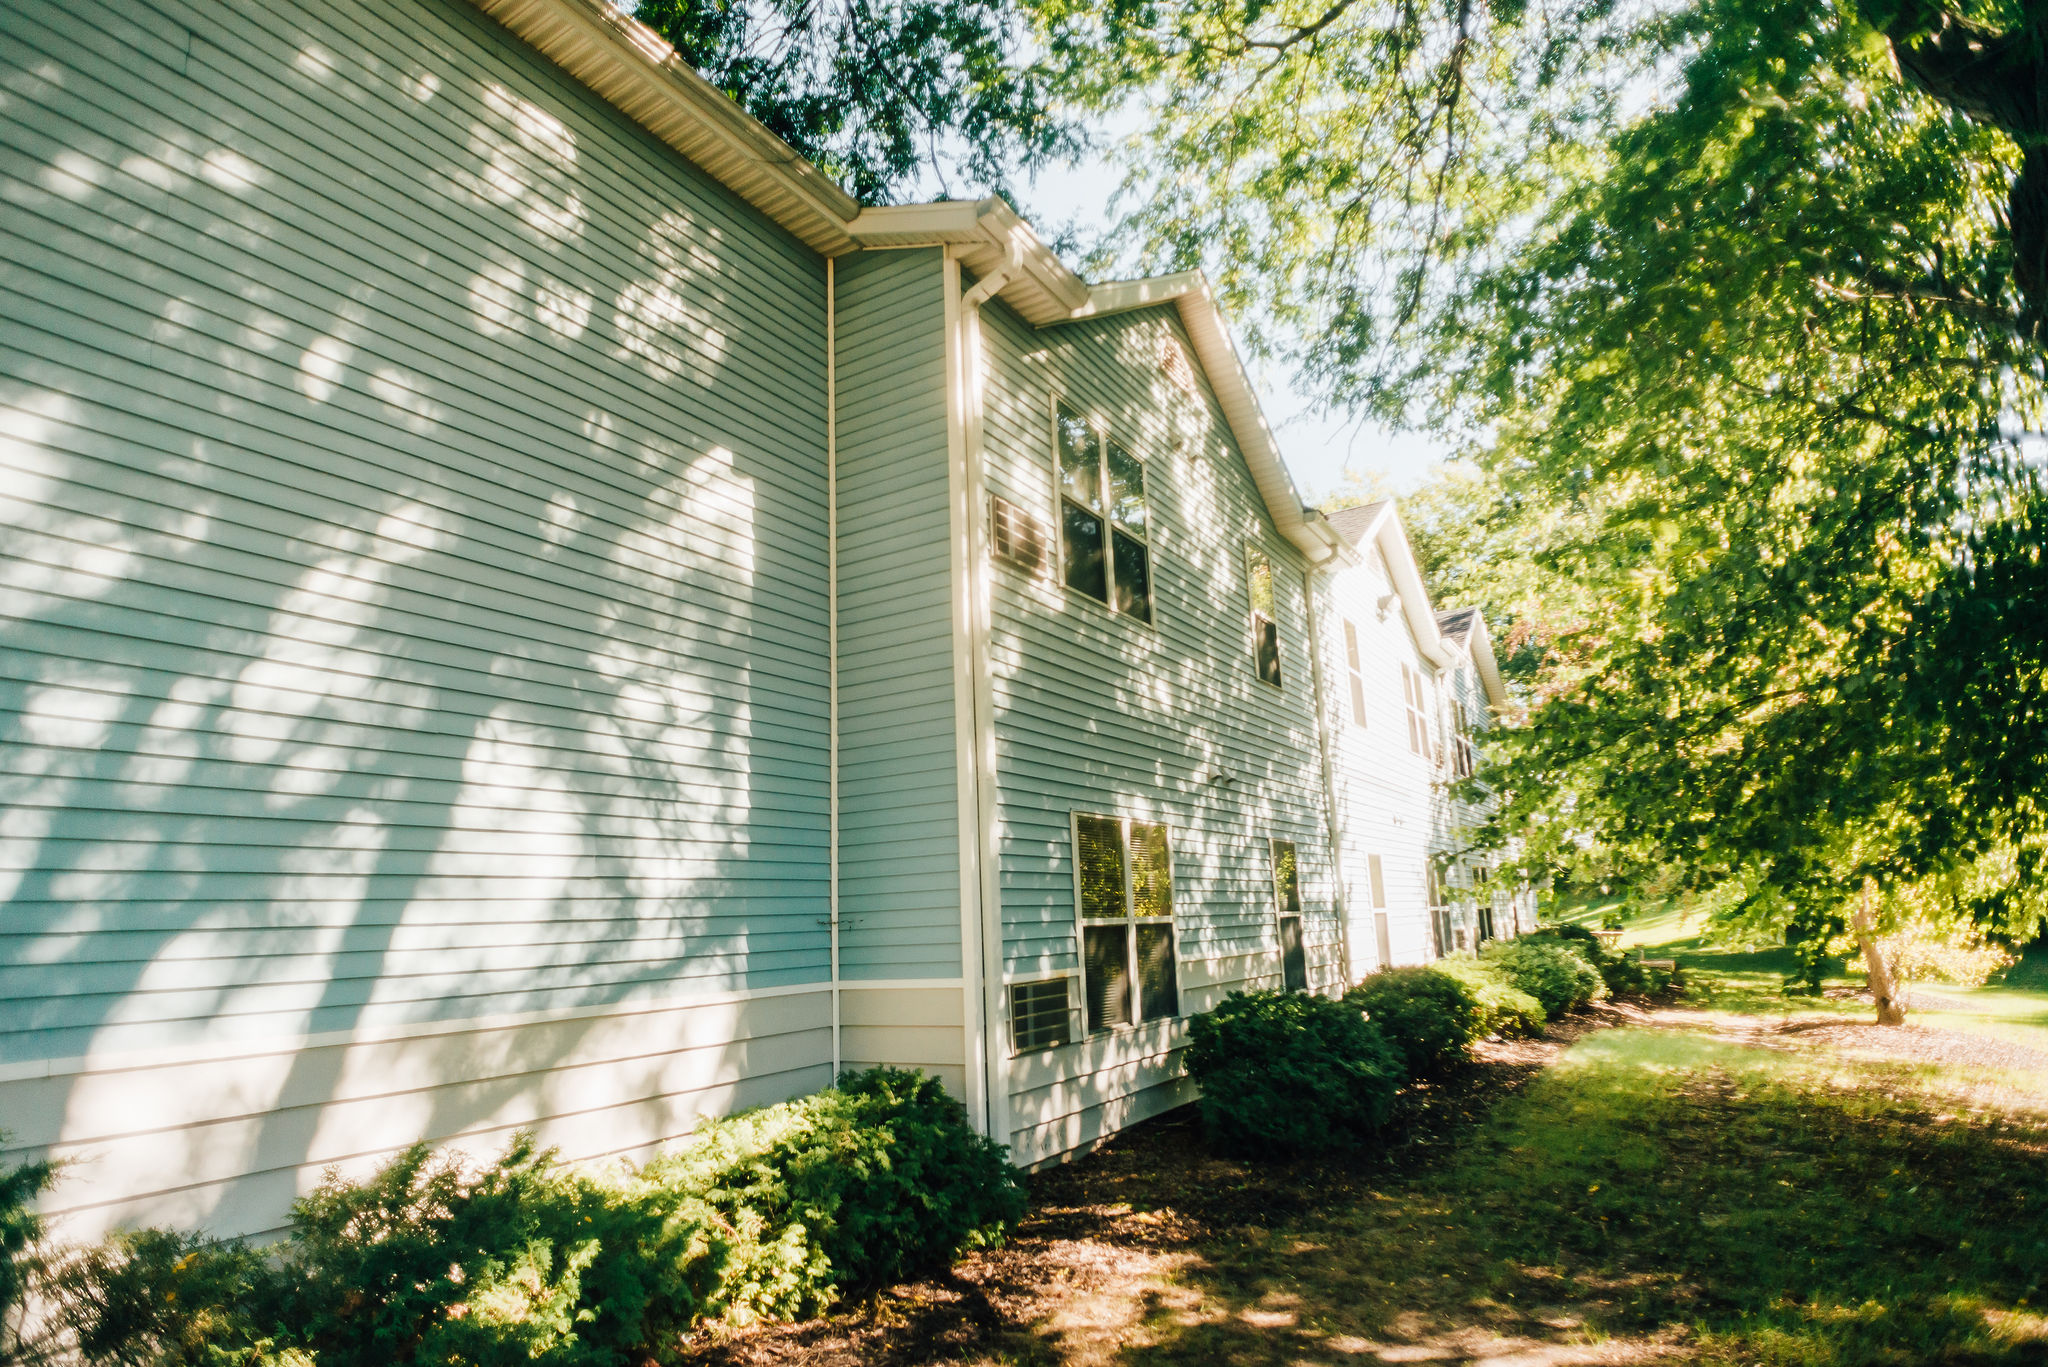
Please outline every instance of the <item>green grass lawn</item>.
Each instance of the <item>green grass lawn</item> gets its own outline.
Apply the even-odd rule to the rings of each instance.
[[[1583,1036],[1525,1089],[1499,1105],[1445,1164],[1282,1225],[1210,1247],[1161,1283],[1115,1360],[1147,1364],[1349,1362],[1447,1360],[1553,1364],[1675,1359],[1729,1367],[2048,1363],[2048,966],[2029,963],[1988,988],[1931,993],[1915,1024],[2045,1049],[2035,1061],[2007,1049],[1981,1063],[1934,1056],[1957,1040],[1861,1028],[1870,1008],[1853,1000],[1784,999],[1776,991],[1791,962],[1785,951],[1724,951],[1679,924],[1637,926],[1710,990],[1703,1003]],[[1927,1056],[1886,1056],[1889,1044],[1909,1039]]]

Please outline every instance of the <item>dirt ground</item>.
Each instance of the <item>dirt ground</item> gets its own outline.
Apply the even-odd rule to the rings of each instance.
[[[1467,1132],[1497,1100],[1517,1090],[1587,1031],[1640,1017],[1628,1007],[1604,1007],[1601,1013],[1559,1024],[1541,1040],[1480,1043],[1473,1066],[1443,1084],[1405,1093],[1388,1149],[1350,1165],[1246,1164],[1208,1154],[1192,1107],[1134,1126],[1089,1156],[1031,1177],[1032,1210],[1006,1246],[969,1255],[947,1275],[887,1289],[820,1321],[717,1332],[697,1342],[693,1357],[709,1367],[910,1367],[914,1364],[1004,1362],[1089,1364],[1113,1359],[1127,1330],[1161,1302],[1161,1279],[1209,1245],[1251,1237],[1301,1216],[1310,1205],[1357,1199],[1379,1184],[1432,1163]]]

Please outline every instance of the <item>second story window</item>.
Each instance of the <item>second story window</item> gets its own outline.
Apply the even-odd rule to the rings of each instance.
[[[1246,548],[1247,571],[1255,669],[1260,679],[1277,687],[1282,681],[1276,614],[1273,570],[1270,558],[1262,548],[1252,544]]]
[[[1366,694],[1358,632],[1355,623],[1347,619],[1344,623],[1346,654],[1353,722],[1359,728],[1367,725]]]
[[[1149,550],[1150,525],[1143,464],[1120,440],[1103,437],[1092,424],[1062,403],[1056,410],[1055,432],[1061,502],[1061,577],[1066,587],[1110,606],[1115,611],[1150,624],[1152,620]]]
[[[1426,681],[1420,672],[1405,663],[1401,667],[1403,690],[1408,732],[1408,741],[1412,752],[1427,758],[1431,757],[1430,731],[1425,691]]]
[[[1454,730],[1452,741],[1452,762],[1455,774],[1461,778],[1472,778],[1476,769],[1476,758],[1475,747],[1471,737],[1467,715],[1463,703],[1454,699],[1451,705]]]

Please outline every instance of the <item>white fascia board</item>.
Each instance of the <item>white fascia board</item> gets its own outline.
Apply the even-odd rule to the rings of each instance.
[[[1509,699],[1493,648],[1483,614],[1475,613],[1468,642],[1468,647],[1490,702],[1497,712],[1508,707]]]
[[[1418,648],[1425,658],[1441,667],[1450,668],[1456,661],[1458,650],[1446,640],[1437,628],[1434,611],[1421,577],[1419,563],[1391,500],[1373,524],[1372,538],[1380,550]]]
[[[1076,320],[1103,316],[1170,303],[1176,305],[1202,367],[1278,531],[1317,566],[1350,559],[1350,546],[1314,511],[1305,506],[1293,482],[1206,276],[1198,270],[1162,276],[1097,285],[1090,290],[1088,304],[1073,315]]]
[[[602,0],[470,0],[479,9],[822,255],[839,256],[856,248],[846,224],[860,211],[858,201],[699,74],[651,29]]]

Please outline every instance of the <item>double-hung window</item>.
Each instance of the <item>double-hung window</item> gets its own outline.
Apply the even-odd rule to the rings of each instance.
[[[1293,841],[1274,839],[1269,841],[1278,919],[1278,932],[1283,984],[1287,991],[1306,990],[1307,972],[1297,847]]]
[[[1090,1033],[1178,1015],[1177,973],[1174,938],[1172,857],[1165,825],[1115,817],[1076,814],[1072,822],[1087,1022]]]
[[[1412,752],[1427,758],[1431,757],[1430,731],[1425,692],[1426,681],[1419,671],[1404,663],[1401,667],[1404,701],[1408,731],[1408,741]]]
[[[1061,574],[1065,586],[1148,624],[1152,621],[1149,545],[1150,525],[1143,463],[1120,440],[1104,436],[1088,421],[1062,403],[1056,407],[1055,432],[1061,505]]]
[[[1258,678],[1279,687],[1282,682],[1275,602],[1274,577],[1270,558],[1261,546],[1247,545],[1246,561],[1254,663]]]
[[[1362,728],[1367,725],[1366,693],[1358,632],[1355,622],[1347,619],[1343,623],[1353,724]]]
[[[1368,856],[1369,881],[1377,955],[1377,966],[1383,969],[1392,965],[1390,921],[1387,905],[1386,885],[1382,856],[1376,853]]]
[[[1475,747],[1470,735],[1468,717],[1461,701],[1452,700],[1452,716],[1454,728],[1453,744],[1453,769],[1459,778],[1472,778],[1476,769]]]

